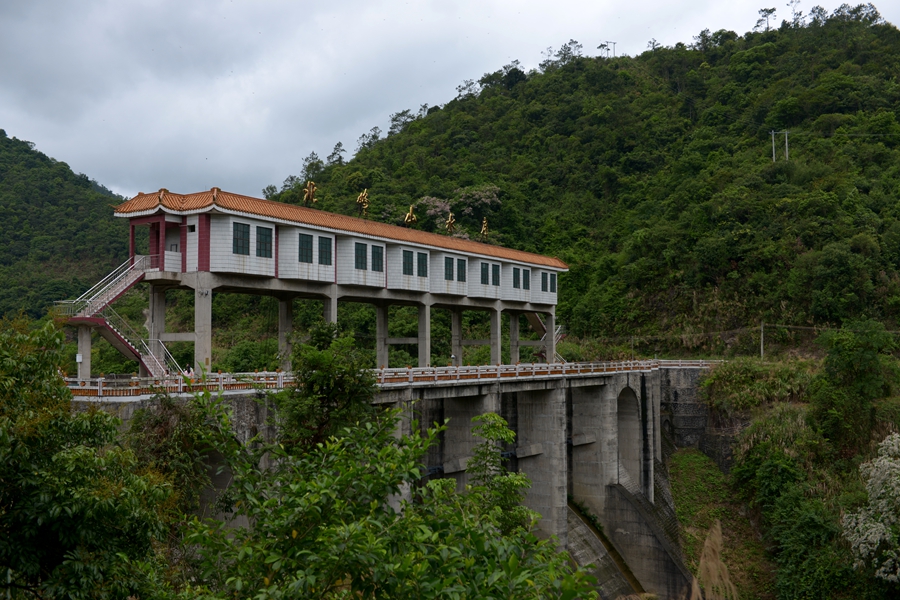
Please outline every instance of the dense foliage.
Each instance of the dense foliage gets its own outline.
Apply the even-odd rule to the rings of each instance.
[[[870,486],[863,487],[860,464],[876,455],[878,445],[886,435],[900,427],[900,412],[892,391],[897,379],[897,360],[889,354],[895,346],[895,336],[885,331],[883,324],[872,320],[852,323],[845,329],[823,335],[820,340],[827,352],[821,368],[810,373],[808,365],[794,361],[778,364],[757,363],[754,368],[760,375],[743,384],[747,398],[743,403],[735,400],[741,396],[739,378],[711,376],[714,383],[707,387],[708,400],[717,413],[729,417],[746,417],[751,406],[756,413],[736,440],[732,482],[757,515],[776,566],[775,589],[779,598],[879,598],[900,596],[896,582],[876,577],[877,569],[892,573],[891,553],[896,550],[890,530],[873,543],[881,514],[876,515],[867,506],[889,507],[896,514],[900,511],[890,487],[871,485],[875,466],[861,469]],[[858,521],[845,521],[842,527],[842,516],[856,514]],[[891,514],[883,514],[884,523],[893,523]],[[885,495],[873,494],[873,490],[884,488]],[[790,384],[803,383],[788,392]],[[758,393],[768,387],[770,393]]]
[[[460,235],[477,236],[483,217],[489,218],[492,242],[561,257],[572,269],[561,281],[558,317],[576,334],[606,334],[702,329],[723,330],[756,322],[831,323],[867,316],[896,324],[900,305],[900,213],[897,208],[900,87],[900,31],[883,22],[871,5],[843,6],[830,15],[816,8],[808,21],[799,17],[767,30],[738,35],[731,31],[701,32],[691,45],[655,48],[635,57],[582,57],[579,44],[570,42],[533,72],[524,73],[515,62],[459,88],[459,96],[442,106],[396,113],[386,138],[376,129],[361,138],[357,156],[345,163],[337,151],[325,161],[309,157],[300,176],[286,179],[282,191],[267,190],[273,198],[299,202],[299,184],[307,177],[314,178],[323,194],[322,208],[355,213],[357,194],[368,188],[372,218],[400,224],[409,205],[416,205],[421,227],[437,231],[452,210]],[[784,157],[784,134],[777,135],[777,161],[773,163],[770,131],[789,130],[790,160]]]
[[[123,200],[83,174],[76,175],[66,163],[55,160],[34,149],[33,143],[8,137],[6,132],[0,128],[0,211],[4,215],[0,222],[0,280],[0,317],[23,310],[33,317],[42,316],[53,301],[75,297],[87,289],[127,257],[128,247],[127,222],[113,218],[110,206]]]
[[[117,419],[101,411],[72,412],[70,395],[57,371],[63,337],[50,323],[37,330],[29,330],[27,321],[0,321],[0,571],[0,588],[8,598],[122,598],[131,595],[150,595],[154,587],[146,572],[153,561],[153,542],[163,535],[163,508],[173,491],[156,473],[142,472],[133,453],[117,445]]]

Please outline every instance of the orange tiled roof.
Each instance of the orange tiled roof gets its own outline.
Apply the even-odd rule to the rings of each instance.
[[[114,213],[119,216],[154,211],[161,207],[170,212],[202,211],[216,207],[231,211],[322,227],[331,229],[430,246],[465,253],[476,254],[566,270],[568,266],[560,259],[459,238],[431,233],[314,209],[240,195],[211,188],[213,190],[190,194],[176,194],[165,189],[149,194],[141,193],[116,207]]]

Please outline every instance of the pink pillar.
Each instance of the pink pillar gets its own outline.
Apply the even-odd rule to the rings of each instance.
[[[160,220],[158,232],[159,239],[158,243],[159,253],[159,271],[161,272],[165,271],[166,229],[166,224],[167,226],[165,215],[163,215]]]

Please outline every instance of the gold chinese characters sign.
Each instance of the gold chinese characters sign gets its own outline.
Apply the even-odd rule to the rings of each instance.
[[[309,180],[304,190],[304,195],[303,200],[306,205],[309,206],[312,204],[317,202],[315,195],[317,188],[316,184],[313,181]]]

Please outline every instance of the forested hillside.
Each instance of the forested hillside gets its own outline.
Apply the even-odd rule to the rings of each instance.
[[[898,206],[900,33],[870,6],[844,7],[829,15],[816,8],[808,20],[798,18],[775,29],[738,35],[731,31],[701,32],[691,43],[651,49],[636,57],[588,58],[575,41],[563,46],[536,71],[526,74],[514,63],[460,86],[458,97],[442,106],[396,113],[386,138],[376,129],[360,138],[359,153],[344,165],[340,146],[325,161],[309,156],[302,172],[266,194],[287,201],[299,201],[303,180],[313,178],[326,198],[321,208],[353,212],[358,193],[368,188],[372,218],[399,223],[410,205],[415,205],[423,227],[437,231],[451,210],[463,234],[476,235],[485,215],[496,243],[558,256],[572,266],[561,284],[560,318],[573,334],[615,335],[620,333],[726,329],[765,321],[795,324],[839,324],[849,318],[872,316],[895,326],[900,314],[900,210]],[[776,160],[772,162],[772,131],[788,130],[789,158],[784,156],[785,134],[776,134]]]
[[[35,317],[42,316],[53,301],[77,296],[127,257],[128,245],[127,223],[113,218],[110,206],[123,200],[84,174],[76,175],[66,163],[55,160],[34,149],[33,143],[8,137],[5,131],[0,129],[0,237],[4,241],[0,245],[0,316],[23,310]]]
[[[900,124],[896,118],[900,101],[900,33],[870,6],[842,7],[829,16],[820,9],[775,28],[746,33],[702,30],[690,43],[654,48],[634,57],[586,57],[577,41],[569,41],[528,74],[515,62],[459,86],[458,96],[442,106],[395,112],[386,136],[376,128],[361,137],[355,157],[346,161],[340,144],[323,160],[313,153],[280,188],[266,186],[264,195],[286,202],[300,202],[306,178],[317,181],[321,209],[355,213],[358,193],[369,190],[371,219],[398,223],[413,204],[422,228],[438,231],[451,211],[460,235],[477,236],[484,216],[489,220],[490,242],[558,256],[572,266],[561,282],[558,316],[569,332],[581,337],[715,331],[769,322],[799,325],[841,324],[848,319],[871,317],[897,329],[900,315],[900,213],[896,200],[900,183]],[[0,314],[23,308],[37,316],[54,300],[80,293],[125,257],[125,225],[112,218],[105,190],[20,140],[0,136],[0,203],[6,217],[0,224],[6,242],[0,249]]]

